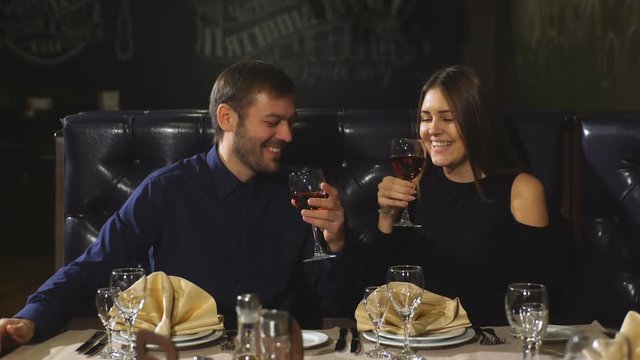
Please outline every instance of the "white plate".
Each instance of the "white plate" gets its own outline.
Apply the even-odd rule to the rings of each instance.
[[[567,341],[571,335],[576,329],[570,326],[556,325],[551,325],[551,324],[547,326],[546,333],[541,341],[546,342],[560,342]],[[510,329],[510,334],[515,337],[516,337],[515,333]]]
[[[208,335],[212,333],[213,329],[209,330],[205,330],[197,333],[181,335],[176,335],[171,337],[171,341],[175,343],[180,342],[188,341],[203,337]],[[124,339],[129,339],[127,332],[127,331],[123,330],[119,332],[120,336]],[[135,340],[135,334],[134,332],[133,337]]]
[[[208,335],[203,336],[199,337],[195,337],[189,340],[185,340],[177,341],[173,339],[177,337],[172,337],[171,339],[174,344],[178,349],[206,343],[217,339],[223,335],[223,331],[219,330],[214,331],[212,330],[207,330]],[[122,336],[121,332],[115,332],[113,335],[113,340],[119,343],[124,344],[129,344],[125,332],[125,336]],[[147,345],[148,348],[154,350],[159,349],[158,345],[148,344]],[[191,335],[184,335],[181,337],[189,336]],[[197,334],[191,334],[195,336]]]
[[[467,328],[463,334],[459,336],[441,340],[436,340],[422,341],[409,339],[410,347],[416,349],[424,349],[440,347],[463,343],[474,338],[475,332],[472,328]],[[400,347],[404,346],[403,341],[399,341],[380,337],[380,343],[385,345],[396,346]],[[363,332],[363,336],[370,341],[375,342],[375,334],[371,331]]]
[[[322,332],[307,330],[302,330],[303,346],[304,349],[310,348],[322,344],[328,340],[328,336]]]
[[[465,333],[466,328],[460,328],[449,331],[441,333],[425,334],[426,335],[412,336],[410,338],[411,340],[424,341],[429,341],[442,340],[459,336]],[[379,336],[389,339],[400,341],[404,341],[404,335],[399,335],[385,332],[381,332]]]

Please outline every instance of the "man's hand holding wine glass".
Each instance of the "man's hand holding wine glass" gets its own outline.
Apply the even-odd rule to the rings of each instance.
[[[344,210],[340,202],[337,189],[325,182],[322,182],[321,187],[324,197],[310,197],[308,200],[308,208],[302,210],[301,214],[304,221],[312,225],[322,229],[324,238],[329,248],[332,252],[337,252],[341,251],[344,244],[344,231],[343,227],[344,221]]]
[[[322,248],[319,232],[321,231],[329,249],[333,252],[340,252],[344,245],[344,210],[340,202],[337,189],[326,183],[321,169],[314,169],[304,168],[290,173],[289,182],[291,193],[291,204],[300,209],[303,220],[311,225],[314,238],[314,255],[305,261],[321,260],[333,257],[336,255],[326,253]]]

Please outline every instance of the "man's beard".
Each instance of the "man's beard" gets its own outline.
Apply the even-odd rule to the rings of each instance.
[[[272,162],[263,158],[263,143],[247,135],[246,129],[241,121],[237,128],[235,135],[233,150],[238,160],[250,169],[254,174],[267,173],[273,173],[279,169],[279,162]]]

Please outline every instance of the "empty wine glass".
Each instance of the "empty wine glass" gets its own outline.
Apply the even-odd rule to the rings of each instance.
[[[424,166],[425,162],[425,153],[422,141],[420,139],[408,138],[394,138],[391,142],[390,159],[392,168],[397,177],[403,180],[411,181],[416,178]],[[411,222],[407,206],[402,211],[400,220],[393,226],[410,227],[421,227],[421,225]]]
[[[374,349],[371,350],[364,353],[365,356],[370,358],[385,359],[391,358],[391,354],[380,346],[380,341],[379,343],[381,326],[388,309],[389,304],[385,286],[375,287],[377,286],[365,287],[363,298],[364,308],[374,324],[374,330],[376,337],[376,343]]]
[[[571,334],[566,344],[565,349],[564,360],[602,360],[606,359],[627,360],[631,360],[631,345],[629,337],[625,334],[612,329],[600,328],[587,328],[576,330]]]
[[[328,194],[321,189],[320,185],[324,180],[322,169],[314,169],[304,168],[290,173],[289,178],[289,185],[292,198],[296,206],[300,209],[306,209],[315,210],[319,208],[308,205],[309,198],[328,198]],[[336,255],[326,253],[323,248],[320,241],[322,234],[320,230],[317,226],[312,226],[312,230],[314,239],[314,252],[312,257],[302,260],[305,262],[318,260],[322,260],[335,257]]]
[[[146,284],[146,277],[142,268],[122,268],[111,271],[110,286],[116,290],[113,294],[114,302],[124,319],[126,324],[127,330],[128,350],[125,357],[127,359],[135,359],[133,327],[136,318],[144,303]]]
[[[510,326],[515,335],[523,341],[523,359],[527,360],[535,357],[537,349],[548,325],[548,297],[545,285],[530,283],[516,283],[508,285],[505,297],[505,312]]]
[[[116,315],[111,316],[110,312],[115,307],[114,298],[117,294],[117,290],[110,288],[99,288],[97,292],[95,301],[98,315],[107,333],[107,344],[103,350],[99,353],[98,357],[101,359],[121,359],[124,357],[124,353],[114,348],[112,340],[113,329],[118,317],[118,313],[116,308]]]
[[[418,306],[420,305],[423,292],[424,281],[422,267],[413,265],[397,265],[389,268],[387,274],[387,295],[404,324],[404,347],[400,354],[396,354],[393,359],[406,360],[415,360],[424,358],[412,352],[409,345],[409,328],[411,320]]]

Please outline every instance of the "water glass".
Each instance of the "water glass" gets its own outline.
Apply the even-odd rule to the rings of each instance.
[[[404,324],[404,344],[403,349],[400,354],[396,354],[393,359],[404,360],[420,360],[424,358],[416,354],[410,349],[409,338],[409,329],[411,320],[414,314],[421,302],[424,284],[423,270],[420,266],[410,265],[399,265],[390,267],[387,273],[387,295]]]
[[[505,297],[505,311],[510,327],[517,337],[521,339],[523,343],[523,359],[527,360],[534,358],[542,338],[546,332],[548,321],[548,297],[545,285],[530,283],[515,283],[509,285]]]
[[[364,307],[371,320],[374,325],[374,330],[376,337],[375,348],[364,353],[365,357],[380,359],[389,359],[392,355],[382,347],[380,345],[380,335],[381,327],[387,312],[389,304],[385,285],[379,287],[373,286],[365,288],[363,297]]]
[[[566,344],[565,349],[564,360],[602,360],[606,359],[627,360],[631,360],[631,345],[629,337],[623,333],[617,332],[616,330],[603,328],[589,328],[585,329],[579,329],[573,332]]]
[[[126,359],[135,359],[134,345],[135,341],[133,334],[133,325],[138,313],[143,307],[146,290],[146,277],[142,268],[122,268],[113,270],[110,279],[110,286],[116,289],[114,296],[114,302],[124,319],[126,324],[129,344],[128,350],[126,355]]]
[[[117,290],[112,288],[99,288],[97,292],[95,301],[98,315],[107,333],[107,344],[103,350],[98,354],[98,358],[103,359],[122,359],[125,354],[113,347],[112,336],[114,327],[119,314],[116,309],[114,316],[110,315],[115,306],[114,299],[117,293]]]

